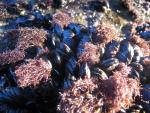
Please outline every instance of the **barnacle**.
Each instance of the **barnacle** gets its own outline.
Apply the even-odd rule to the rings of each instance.
[[[97,44],[103,43],[106,44],[108,43],[114,39],[118,39],[118,35],[117,30],[116,31],[114,27],[109,25],[102,24],[98,26],[97,27],[96,36],[94,38],[94,42]]]
[[[95,90],[97,87],[97,85],[93,83],[91,79],[86,77],[87,78],[77,80],[70,89],[66,90],[61,94],[61,98],[60,102],[58,106],[58,110],[60,110],[60,112],[67,113],[81,112],[90,113],[96,113],[101,111],[101,109],[100,109],[103,104],[102,100],[98,98],[95,94],[96,94]]]
[[[78,61],[80,63],[86,62],[91,66],[92,66],[100,61],[100,52],[97,46],[91,43],[85,43],[84,45],[82,54],[79,56]]]
[[[39,60],[35,59],[37,60],[28,59],[27,63],[25,63],[21,65],[18,67],[16,67],[15,74],[16,74],[16,78],[18,86],[23,87],[27,87],[32,86],[30,87],[35,87],[40,84],[43,83],[43,84],[49,82],[50,82],[50,75],[52,67],[51,63],[42,59],[37,59]]]
[[[21,29],[9,30],[6,34],[0,41],[0,62],[2,65],[11,63],[15,63],[16,62],[24,59],[25,53],[25,49],[26,49],[33,46],[43,47],[44,42],[46,38],[46,33],[47,35],[46,31],[45,31],[41,29],[33,28],[35,29],[27,28],[19,28]]]
[[[59,11],[60,12],[55,13],[53,16],[53,22],[60,25],[62,28],[66,26],[73,21],[72,20],[72,19],[67,13]]]
[[[133,102],[136,96],[138,96],[140,93],[140,88],[139,81],[135,79],[129,78],[127,76],[129,72],[128,68],[123,64],[120,65],[119,71],[115,71],[112,76],[111,76],[107,79],[102,81],[99,85],[99,89],[104,97],[104,104],[108,110],[109,111],[113,113],[113,112],[117,112],[122,108],[126,109],[127,108],[132,105]]]

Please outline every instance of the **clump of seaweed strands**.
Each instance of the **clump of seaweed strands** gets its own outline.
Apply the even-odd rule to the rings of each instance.
[[[0,56],[0,64],[4,65],[10,63],[14,63],[18,61],[23,60],[26,53],[25,54],[25,49],[26,49],[33,46],[42,47],[43,47],[44,42],[46,38],[47,33],[46,31],[42,29],[32,28],[21,28],[19,29],[9,30],[6,34],[0,41],[0,53],[1,51]]]
[[[95,39],[93,39],[96,44],[101,44],[102,43],[107,44],[113,40],[114,39],[118,39],[118,35],[119,36],[116,29],[112,26],[105,24],[107,25],[103,24],[100,24],[102,25],[97,26],[96,31],[97,29],[96,34],[97,35],[93,38]]]
[[[68,24],[72,22],[72,18],[66,13],[61,11],[58,12],[53,15],[53,23],[58,24],[63,28],[64,27],[68,26]]]
[[[19,31],[18,39],[17,48],[20,48],[18,49],[23,50],[32,46],[38,46],[42,47],[46,38],[47,32],[45,30],[41,29],[33,28],[34,29],[28,28],[21,28],[17,31]]]
[[[122,108],[126,109],[131,106],[134,101],[135,97],[139,95],[140,95],[140,84],[138,80],[136,79],[128,78],[128,76],[129,72],[130,72],[128,67],[124,64],[120,64],[119,71],[115,71],[112,76],[111,76],[107,79],[102,81],[99,85],[99,90],[102,94],[104,98],[104,104],[108,110],[108,111],[113,113],[116,112],[117,112]]]
[[[1,92],[0,93],[0,110],[1,112],[10,113],[14,112],[17,113],[31,113],[36,112],[36,109],[32,106],[34,102],[33,93],[31,90],[27,90],[27,89],[24,90],[20,88],[15,87],[11,87],[11,88],[6,89]],[[33,109],[29,109],[31,108],[31,105]]]
[[[7,64],[14,63],[18,61],[23,60],[25,56],[25,53],[23,51],[19,51],[16,49],[12,50],[13,51],[9,50],[0,54],[0,61],[1,65]]]
[[[83,51],[81,55],[79,56],[78,61],[80,63],[86,62],[90,65],[88,66],[93,66],[93,65],[98,63],[100,60],[100,52],[97,46],[89,42],[88,42],[84,44]]]
[[[82,112],[89,113],[96,113],[101,111],[101,107],[103,104],[102,100],[95,95],[96,94],[95,90],[97,89],[97,85],[92,82],[92,79],[91,79],[87,77],[83,78],[85,79],[80,79],[75,82],[74,83],[70,89],[64,91],[61,95],[61,99],[58,106],[58,110],[63,113],[69,113],[80,112],[84,113]]]
[[[138,45],[142,51],[144,55],[145,56],[149,56],[150,54],[150,48],[148,42],[138,36],[139,35],[132,34],[130,38],[130,42],[132,42],[134,44]]]
[[[16,68],[15,72],[16,76],[16,80],[19,87],[35,87],[40,84],[41,84],[42,81],[43,85],[45,83],[50,82],[50,76],[52,67],[51,63],[40,58],[41,59],[36,60],[38,59],[32,60],[34,59],[29,59],[28,58],[27,63],[25,63],[17,67]]]

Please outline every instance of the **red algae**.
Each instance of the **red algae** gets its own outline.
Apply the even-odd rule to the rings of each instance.
[[[62,28],[66,26],[70,23],[72,22],[72,18],[66,13],[61,11],[58,12],[53,15],[53,22],[60,25]]]
[[[87,78],[77,80],[69,90],[65,90],[61,95],[61,99],[59,104],[58,107],[59,110],[64,113],[83,112],[86,113],[95,113],[100,112],[100,108],[103,104],[102,100],[95,96],[94,97],[95,92],[94,91],[97,87],[97,85],[93,83],[91,79],[86,77]]]
[[[42,59],[37,60],[29,59],[27,62],[29,63],[25,63],[16,68],[15,72],[16,76],[17,84],[21,87],[34,87],[38,85],[42,82],[42,83],[47,82],[49,82],[49,78],[51,73],[52,65],[51,66],[50,62],[47,62]]]
[[[128,78],[129,68],[123,64],[121,64],[119,71],[115,71],[112,76],[111,76],[106,80],[105,80],[99,85],[99,89],[102,93],[104,97],[104,103],[106,106],[108,110],[108,111],[112,113],[117,112],[122,108],[126,109],[130,107],[134,101],[135,97],[139,95],[140,95],[140,84],[138,80],[130,78]]]
[[[97,46],[91,43],[85,43],[83,50],[83,52],[79,57],[79,58],[78,62],[81,63],[86,62],[90,65],[88,66],[93,66],[93,65],[98,63],[100,60],[100,52]]]
[[[35,29],[27,28],[21,28],[19,29],[9,30],[4,37],[4,40],[2,37],[1,42],[1,50],[2,52],[0,54],[0,63],[3,65],[17,62],[18,61],[23,60],[25,56],[25,49],[26,49],[33,46],[42,47],[43,47],[44,41],[45,41],[47,32],[41,29],[33,28]],[[7,42],[5,41],[6,39],[7,41]]]
[[[114,39],[118,39],[118,34],[116,29],[112,26],[105,24],[107,25],[102,24],[98,26],[97,25],[96,31],[97,29],[96,36],[94,38],[94,43],[99,44],[103,43],[106,44],[110,42]]]

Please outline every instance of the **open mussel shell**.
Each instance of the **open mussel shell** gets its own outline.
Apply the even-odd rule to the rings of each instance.
[[[114,70],[119,64],[119,60],[116,58],[111,58],[104,60],[100,62],[100,66],[105,70],[109,72]]]

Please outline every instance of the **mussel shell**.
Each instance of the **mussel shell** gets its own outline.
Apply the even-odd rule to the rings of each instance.
[[[141,58],[142,56],[143,58],[143,54],[139,46],[135,45],[133,45],[134,51],[134,53],[133,60],[131,61],[136,62],[140,62]]]
[[[24,110],[28,111],[29,110],[34,110],[31,112],[37,112],[36,105],[34,101],[33,92],[32,90],[28,89],[29,90],[19,88],[17,87],[12,87],[8,88],[4,90],[1,92],[0,93],[0,102],[1,100],[0,108],[2,107],[2,109],[0,109],[0,112],[1,110],[5,112],[12,113],[20,113],[24,112]],[[32,104],[32,108],[31,106]]]
[[[56,67],[60,67],[62,63],[62,57],[55,49],[53,50],[49,53],[48,57],[52,63],[53,66]]]
[[[62,34],[63,40],[63,42],[71,48],[74,49],[76,44],[75,40],[72,38],[76,35],[70,30],[64,30]]]
[[[104,60],[100,62],[101,67],[105,70],[107,71],[111,71],[115,69],[119,64],[119,60],[116,58],[110,58],[105,60]]]
[[[106,73],[101,69],[97,67],[94,67],[91,72],[91,75],[94,77],[95,76],[102,80],[104,80],[108,79],[108,77]]]
[[[143,39],[148,40],[150,40],[150,29],[149,31],[145,31],[140,33],[140,35]]]
[[[59,46],[60,50],[62,51],[69,56],[73,54],[73,52],[70,47],[66,44],[62,42],[61,42]]]
[[[35,13],[33,13],[35,17],[36,20],[42,20],[40,21],[44,20],[44,16],[42,15],[41,11],[37,10],[35,11],[33,12]]]
[[[87,33],[83,33],[82,35],[81,33],[81,38],[80,43],[84,44],[83,45],[87,42],[90,42],[92,39],[92,35],[88,33],[86,34]]]
[[[138,26],[135,28],[137,32],[139,32],[144,31],[144,27],[142,26]]]
[[[30,47],[26,49],[25,50],[25,54],[26,52],[25,57],[26,59],[31,58],[35,58],[37,56],[38,52],[38,48],[35,46],[31,47]]]
[[[134,62],[133,61],[130,65],[132,68],[139,72],[139,73],[143,71],[143,67],[140,63]]]
[[[100,11],[100,12],[104,10],[103,7],[104,6],[106,5],[105,2],[100,1],[96,0],[94,1],[89,1],[88,3],[90,10],[95,11]]]
[[[143,106],[138,104],[133,104],[131,107],[131,109],[137,109],[138,110],[143,109]]]
[[[144,113],[143,109],[144,111],[143,106],[144,105],[140,104],[134,103],[136,104],[133,104],[130,108],[126,110],[127,112],[128,113]]]
[[[79,73],[80,77],[84,77],[83,78],[86,76],[90,78],[91,76],[91,71],[87,63],[83,63],[83,65],[82,63],[79,69]]]
[[[56,88],[60,87],[62,83],[61,84],[62,78],[61,74],[59,70],[55,68],[52,68],[51,75],[52,80],[53,84]]]
[[[91,40],[90,36],[86,35],[84,35],[81,39],[78,45],[77,50],[77,57],[79,57],[84,51],[84,47],[85,43],[92,41]]]
[[[17,86],[16,77],[15,72],[14,74],[14,70],[12,66],[9,66],[9,67],[4,70],[3,69],[3,74],[5,78],[6,78],[9,85],[10,86]]]
[[[134,78],[132,79],[137,79],[138,78],[139,80],[140,76],[139,72],[134,69],[131,69],[131,71],[129,75],[129,77]]]
[[[141,58],[141,62],[139,63],[141,63],[143,67],[143,71],[141,73],[141,82],[148,83],[150,83],[150,71],[149,64],[150,56],[146,56],[148,57],[143,57]],[[149,63],[146,63],[146,59],[148,62]]]
[[[109,43],[108,44],[106,47],[105,56],[105,58],[110,58],[111,56],[111,58],[116,56],[116,55],[119,50],[120,43],[114,40],[113,40]]]
[[[21,25],[19,24],[23,25],[21,24],[26,24],[27,22],[31,22],[32,24],[32,21],[36,18],[32,15],[30,15],[26,16],[18,17],[15,21],[15,23]]]
[[[119,110],[120,111],[116,113],[127,113],[125,109],[122,108]]]
[[[62,0],[53,0],[52,7],[57,9],[60,8],[61,8],[62,4]]]
[[[147,104],[146,102],[143,106],[144,108],[147,112],[148,113],[150,112],[150,84],[145,84],[147,85],[144,85],[142,90],[141,93],[142,99],[147,102]]]
[[[134,50],[131,44],[129,44],[131,43],[127,41],[123,41],[120,46],[120,49],[118,54],[117,55],[117,59],[118,57],[119,61],[124,62],[128,64],[131,62],[134,55]]]
[[[68,61],[69,57],[70,59],[71,53],[65,53],[67,52],[59,48],[56,48],[55,50],[58,54],[59,52],[59,54],[61,57],[63,64],[65,60],[65,62]]]
[[[105,52],[105,49],[106,51],[105,47],[101,46],[100,48],[99,46],[100,55],[100,59],[106,57],[104,56]]]
[[[73,75],[75,75],[75,73],[77,66],[77,59],[76,58],[72,56],[68,61],[66,65],[66,71]]]
[[[53,28],[53,32],[60,37],[61,37],[63,30],[60,25],[56,24],[55,24]]]
[[[0,75],[0,91],[8,86],[8,84],[5,77],[2,75]]]
[[[47,47],[50,49],[54,49],[58,47],[59,47],[60,42],[60,38],[53,33],[51,33],[51,34],[47,36],[47,38],[46,42],[45,42]]]
[[[15,15],[19,14],[19,9],[18,9],[16,4],[11,4],[7,5],[7,9],[6,7],[8,13],[11,14],[17,14]]]
[[[76,35],[79,35],[81,31],[81,29],[84,27],[80,25],[75,23],[70,23],[68,26],[69,29],[73,31]]]
[[[64,89],[69,89],[72,85],[72,81],[68,79],[66,79],[65,81],[64,79],[63,88]]]

